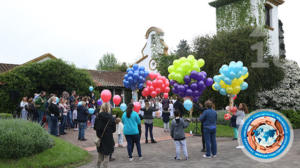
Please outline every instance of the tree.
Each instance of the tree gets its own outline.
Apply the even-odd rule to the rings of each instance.
[[[191,54],[191,49],[187,41],[188,40],[180,40],[179,45],[178,43],[177,49],[175,53],[175,55],[180,56],[178,57],[183,57],[187,56]]]
[[[88,87],[93,84],[91,77],[86,70],[78,69],[74,65],[70,65],[59,59],[49,60],[41,63],[35,63],[27,64],[17,67],[12,70],[2,74],[0,74],[0,81],[5,84],[0,85],[0,100],[1,104],[0,109],[1,112],[7,112],[11,113],[21,100],[21,97],[26,96],[33,96],[33,94],[39,92],[43,90],[49,93],[54,93],[60,95],[64,91],[70,92],[75,89],[79,95],[84,95],[89,93]]]
[[[107,71],[119,71],[124,72],[126,71],[128,67],[126,63],[124,62],[121,64],[118,63],[118,61],[113,53],[106,53],[108,54],[104,54],[99,61],[98,65],[96,67],[97,70],[104,71],[102,70]]]

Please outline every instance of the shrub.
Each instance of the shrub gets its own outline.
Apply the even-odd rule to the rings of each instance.
[[[114,108],[112,110],[112,114],[115,115],[116,115],[116,117],[122,118],[123,113],[119,107]]]
[[[8,113],[0,113],[0,119],[12,119],[13,118],[12,114]]]
[[[281,111],[290,121],[293,127],[294,128],[296,128],[294,129],[300,128],[300,111],[290,110],[285,110]]]
[[[53,146],[54,142],[48,133],[39,125],[26,120],[12,119],[6,120],[1,120],[0,125],[0,158],[14,158],[12,159],[28,156],[39,153]]]

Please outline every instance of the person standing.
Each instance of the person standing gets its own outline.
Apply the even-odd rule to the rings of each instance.
[[[87,104],[86,101],[82,101],[82,105],[77,107],[77,119],[79,127],[78,138],[78,140],[82,141],[86,141],[88,139],[85,139],[85,129],[87,125],[88,116],[89,112],[88,114]]]
[[[27,96],[23,97],[21,103],[20,102],[21,113],[21,117],[23,120],[27,120],[28,114],[28,110],[27,112],[28,106],[27,97],[25,97]]]
[[[30,120],[34,122],[37,121],[37,113],[35,107],[34,108],[33,98],[29,98],[28,103],[28,117]]]
[[[41,125],[44,123],[42,123],[44,115],[45,115],[46,109],[46,101],[47,103],[46,96],[46,92],[44,91],[42,91],[38,97],[36,99],[35,104],[38,114],[39,118],[38,116],[38,121]]]
[[[202,148],[201,152],[206,152],[205,144],[204,129],[204,124],[201,120],[201,129],[202,143]],[[200,115],[204,113],[203,112],[207,109],[206,108],[205,109],[201,103],[199,103],[199,109]]]
[[[133,161],[132,154],[132,146],[134,141],[136,144],[137,149],[139,158],[139,160],[143,160],[142,155],[140,141],[138,126],[138,124],[140,124],[141,123],[139,115],[135,112],[133,111],[133,107],[134,107],[132,103],[131,102],[128,106],[127,111],[123,113],[122,120],[124,127],[123,131],[128,145],[127,144],[127,148],[129,159],[129,161]]]
[[[204,158],[207,158],[216,157],[217,152],[216,133],[216,132],[217,112],[213,109],[213,103],[209,100],[205,102],[205,104],[206,110],[200,115],[200,119],[203,124],[205,141],[206,147],[206,154],[203,155]]]
[[[170,102],[169,99],[165,98],[162,101],[162,117],[164,125],[164,132],[168,132],[170,131],[169,128],[170,115],[169,106]]]
[[[109,166],[110,156],[114,151],[115,142],[114,141],[113,134],[116,130],[116,125],[114,117],[110,114],[110,106],[108,103],[104,103],[101,107],[99,115],[96,117],[95,121],[94,130],[96,130],[97,137],[99,138],[100,144],[97,145],[98,159],[97,164],[97,168],[100,168],[101,164],[103,163],[104,168],[110,167]]]
[[[66,134],[65,132],[65,128],[67,120],[68,111],[67,100],[63,98],[60,99],[59,107],[61,111],[61,122],[59,128],[59,133],[60,135],[64,135]]]
[[[123,147],[123,129],[124,127],[120,118],[117,118],[116,121],[116,132],[118,136],[118,147]]]
[[[173,120],[172,119],[170,134],[173,140],[174,140],[176,151],[176,155],[174,159],[176,160],[180,160],[181,148],[182,148],[185,158],[185,160],[188,160],[188,155],[186,142],[184,130],[186,128],[189,126],[189,120],[183,121],[185,120],[180,117],[180,112],[177,110],[176,109],[174,113],[175,117]]]
[[[174,106],[174,109],[179,111],[180,113],[180,117],[183,117],[185,110],[184,109],[183,102],[182,104],[181,100],[179,96],[177,96],[177,99],[173,106]]]
[[[56,101],[56,97],[52,97],[51,100],[50,104],[48,105],[48,109],[50,117],[51,122],[50,133],[51,135],[58,136],[58,131],[57,127],[59,114],[59,108]]]
[[[241,128],[244,123],[245,114],[246,114],[250,113],[248,112],[248,108],[246,104],[244,103],[240,103],[238,109],[236,113],[236,126],[237,130],[239,130],[240,126]],[[244,146],[242,146],[238,145],[240,146],[235,147],[239,149],[244,148]]]
[[[145,108],[144,108],[140,110],[144,111],[144,115],[143,119],[144,117],[145,131],[145,143],[148,143],[148,130],[149,130],[151,141],[151,143],[158,143],[154,140],[153,133],[153,112],[157,111],[157,109],[155,109],[155,106],[151,107],[149,101],[147,100],[145,100]]]

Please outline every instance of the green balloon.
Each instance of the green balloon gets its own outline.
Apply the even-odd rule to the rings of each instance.
[[[199,59],[197,62],[199,67],[202,68],[204,66],[205,62],[203,59]]]
[[[173,64],[175,68],[178,68],[180,65],[180,61],[177,59],[173,61]]]
[[[171,73],[175,71],[175,67],[172,65],[168,67],[168,72]]]

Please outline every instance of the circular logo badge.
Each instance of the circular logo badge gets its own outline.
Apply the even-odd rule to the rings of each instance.
[[[262,162],[271,162],[276,160],[280,158],[286,154],[290,148],[292,144],[294,136],[293,134],[293,130],[289,121],[284,115],[274,110],[264,109],[255,111],[248,115],[242,127],[240,127],[239,142],[241,146],[244,146],[243,151],[246,155],[255,160]]]

